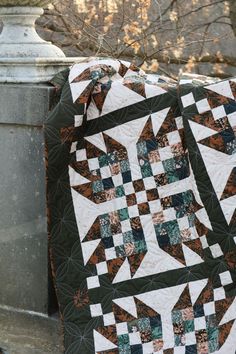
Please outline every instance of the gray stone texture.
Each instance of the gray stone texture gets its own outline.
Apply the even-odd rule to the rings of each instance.
[[[48,268],[47,245],[46,205],[45,188],[44,142],[42,125],[49,109],[50,96],[53,90],[50,86],[42,85],[0,85],[0,139],[1,143],[0,156],[1,171],[0,176],[0,262],[0,306],[5,305],[13,307],[47,314],[48,308]]]
[[[45,318],[38,316],[34,316],[21,313],[17,313],[0,309],[0,348],[2,348],[4,354],[63,354],[62,331],[59,323],[58,318]]]

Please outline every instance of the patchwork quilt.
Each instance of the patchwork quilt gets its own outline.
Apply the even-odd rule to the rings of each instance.
[[[58,101],[45,123],[49,241],[53,272],[63,325],[65,354],[205,354],[209,353],[236,354],[236,276],[235,272],[236,256],[236,79],[221,81],[203,77],[183,77],[179,83],[156,75],[148,75],[128,62],[108,59],[99,59],[77,64],[56,76],[53,81],[58,93]]]

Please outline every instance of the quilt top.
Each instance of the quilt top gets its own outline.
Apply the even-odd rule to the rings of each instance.
[[[47,151],[47,186],[50,244],[50,251],[57,294],[63,322],[65,354],[205,354],[209,353],[236,354],[236,302],[235,298],[236,222],[236,79],[222,81],[203,78],[183,78],[180,84],[159,76],[149,76],[128,62],[104,59],[75,64],[70,70],[60,73],[53,82],[58,87],[59,101],[52,111],[45,125],[45,135]]]

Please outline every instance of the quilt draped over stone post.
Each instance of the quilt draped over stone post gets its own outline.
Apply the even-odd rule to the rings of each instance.
[[[63,323],[65,354],[205,354],[210,353],[235,354],[236,348],[236,277],[235,273],[236,249],[236,79],[222,81],[204,77],[184,76],[179,83],[156,75],[148,75],[128,62],[109,59],[98,59],[74,65],[71,69],[58,74],[53,81],[58,90],[59,102],[52,111],[45,125],[49,238],[49,244],[55,283]]]

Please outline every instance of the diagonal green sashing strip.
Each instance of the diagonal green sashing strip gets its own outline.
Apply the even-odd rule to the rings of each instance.
[[[86,122],[85,129],[85,136],[87,136],[102,132],[103,131],[123,124],[136,119],[141,118],[169,107],[171,108],[175,107],[175,111],[179,111],[177,94],[177,90],[174,88],[170,88],[167,92],[144,100],[111,112],[107,114]]]

